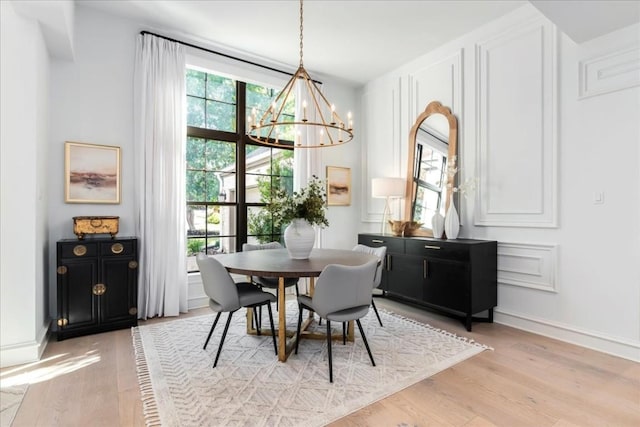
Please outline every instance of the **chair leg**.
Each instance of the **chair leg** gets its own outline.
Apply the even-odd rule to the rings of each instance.
[[[260,307],[257,307],[258,311],[258,314],[256,322],[256,329],[261,329],[262,313],[262,306],[258,306]]]
[[[295,350],[295,354],[298,354],[298,346],[300,339],[300,335],[301,325],[302,321],[303,309],[302,305],[299,304],[299,313],[297,325],[296,336]]]
[[[215,319],[213,324],[208,335],[205,343],[203,347],[203,350],[206,350],[206,348],[214,330],[220,317],[221,313],[222,312],[218,312]]]
[[[270,323],[272,334],[273,341],[275,353],[277,357],[278,352],[276,340],[274,323],[273,318],[271,306],[269,302],[268,301],[267,305],[269,316]]]
[[[382,328],[383,326],[383,325],[376,306],[374,301],[372,299],[372,306],[373,308],[379,323]]]
[[[332,342],[330,320],[326,319],[327,339],[327,349],[329,368],[329,375],[330,383],[334,382],[333,381],[332,362]]]
[[[253,311],[254,317],[256,320],[256,332],[259,337],[261,334],[261,329],[260,331],[261,323],[258,319],[258,311],[256,307],[253,307]]]
[[[363,329],[361,323],[359,319],[356,320],[358,326],[364,343],[367,350],[373,366],[376,366],[375,363],[374,359],[371,352]]]
[[[346,322],[342,322],[343,336],[343,345],[346,345]]]
[[[279,288],[276,288],[276,311],[279,311]]]
[[[234,312],[229,312],[228,318],[223,332],[219,346],[214,363],[213,368],[215,368],[217,364],[223,345],[231,320],[233,313]]]

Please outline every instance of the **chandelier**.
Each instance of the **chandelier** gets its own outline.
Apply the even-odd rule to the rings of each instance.
[[[292,137],[290,131],[293,126],[294,132],[293,137],[294,148],[314,148],[340,145],[353,140],[353,122],[351,112],[348,113],[346,122],[339,116],[334,105],[327,100],[303,66],[303,0],[300,0],[300,60],[298,69],[272,103],[259,118],[257,108],[252,108],[252,113],[247,119],[249,139],[263,145],[283,147],[282,139],[286,132],[288,140]],[[298,112],[292,120],[291,114],[283,114],[286,106],[293,105],[296,98],[301,104],[296,104]]]

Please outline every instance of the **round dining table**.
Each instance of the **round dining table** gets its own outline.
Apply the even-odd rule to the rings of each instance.
[[[249,276],[275,277],[279,278],[278,307],[278,359],[282,362],[286,361],[291,351],[295,346],[295,333],[286,331],[286,308],[284,278],[301,278],[305,277],[310,279],[309,293],[313,296],[314,279],[319,276],[327,265],[334,264],[353,266],[361,265],[373,260],[379,260],[374,255],[348,250],[314,248],[308,259],[291,259],[286,249],[278,249],[260,250],[213,255],[217,260],[221,262],[230,273],[241,274]],[[247,329],[249,333],[256,333],[252,325],[252,310],[247,310]],[[318,333],[302,332],[301,337],[326,339],[326,335]],[[348,335],[349,340],[353,341],[353,322],[349,322]],[[313,320],[313,314],[305,322],[302,328],[304,332]],[[289,342],[286,337],[290,336]]]

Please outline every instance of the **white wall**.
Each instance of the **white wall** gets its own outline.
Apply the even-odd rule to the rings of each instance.
[[[1,103],[0,171],[1,175],[0,256],[0,367],[37,360],[43,351],[49,320],[46,309],[47,300],[48,242],[47,194],[46,183],[49,178],[48,170],[49,92],[49,59],[46,47],[37,21],[18,15],[10,2],[0,2],[1,31],[0,90],[2,94]]]
[[[72,217],[77,216],[111,215],[120,217],[119,236],[134,236],[133,147],[133,73],[136,37],[140,30],[136,24],[79,6],[76,11],[75,44],[75,57],[74,61],[54,60],[51,66],[51,124],[49,156],[50,179],[48,184],[49,202],[49,217],[50,265],[55,266],[56,262],[55,241],[64,238],[74,238]],[[121,146],[121,204],[65,204],[64,199],[64,141]],[[56,312],[56,285],[55,268],[50,268],[50,292],[49,309],[54,317]]]
[[[640,28],[636,25],[577,46],[533,8],[528,5],[371,82],[363,89],[362,96],[367,98],[372,88],[388,87],[382,96],[391,99],[396,89],[392,82],[400,81],[400,111],[409,111],[398,118],[403,136],[399,139],[406,171],[406,135],[419,110],[413,104],[417,98],[423,104],[444,96],[447,102],[458,103],[456,93],[462,93],[462,102],[452,110],[459,120],[459,155],[462,177],[479,176],[480,186],[475,199],[461,199],[462,237],[498,240],[498,304],[495,321],[640,361],[640,271],[636,265],[640,257],[640,120],[640,82],[621,65],[630,60],[640,47]],[[510,169],[509,179],[522,188],[522,194],[505,191],[504,181],[487,185],[492,172],[487,167]],[[588,87],[620,89],[586,97],[579,97],[581,63],[591,65],[587,73]],[[443,73],[423,72],[461,54],[461,70],[450,67],[450,76],[441,80]],[[443,85],[448,89],[429,98],[428,94],[412,92],[416,88]],[[485,85],[496,69],[509,70],[496,88]],[[488,198],[503,210],[498,215],[480,207]],[[496,67],[483,69],[483,53],[497,48],[490,59]],[[384,152],[368,168],[388,167]],[[594,192],[604,193],[604,204],[594,204]],[[371,230],[371,224],[363,214],[362,230]],[[498,151],[482,150],[489,144],[506,148]],[[511,97],[494,98],[505,89],[511,91]],[[539,194],[534,204],[527,199],[526,194]],[[505,149],[515,147],[508,158],[504,157]],[[526,92],[533,87],[541,88],[539,92]],[[365,121],[376,122],[376,118],[365,117]],[[458,75],[463,87],[457,88]],[[500,115],[486,116],[498,110]],[[520,50],[509,51],[514,45]]]

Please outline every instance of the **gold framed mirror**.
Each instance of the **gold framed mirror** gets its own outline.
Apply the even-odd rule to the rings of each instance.
[[[405,216],[408,220],[423,223],[422,227],[414,231],[412,235],[432,237],[431,219],[436,212],[440,212],[443,217],[453,199],[450,190],[455,184],[455,177],[450,177],[447,173],[447,166],[457,155],[457,120],[449,108],[434,100],[426,108],[417,118],[409,133],[409,151],[407,173],[407,182],[405,210]]]

